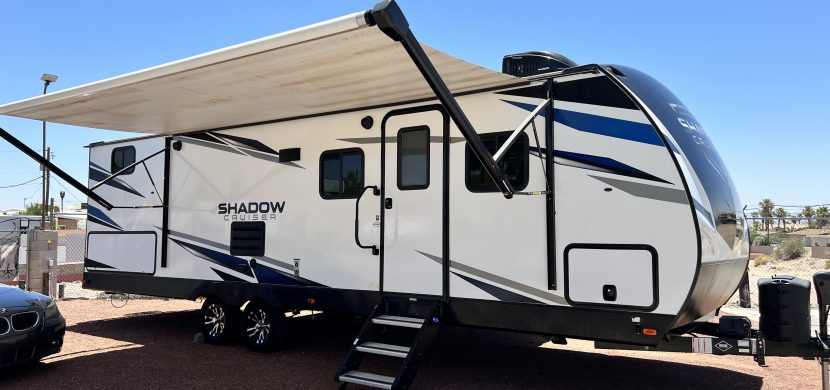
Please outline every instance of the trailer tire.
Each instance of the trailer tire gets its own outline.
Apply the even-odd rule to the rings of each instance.
[[[246,306],[242,316],[241,334],[248,348],[256,352],[269,352],[280,348],[285,345],[287,338],[287,323],[284,312],[265,303],[260,301],[253,301]]]
[[[205,342],[209,344],[228,344],[232,342],[237,333],[239,321],[239,308],[224,303],[218,299],[214,298],[207,298],[202,305],[200,320],[200,329]]]

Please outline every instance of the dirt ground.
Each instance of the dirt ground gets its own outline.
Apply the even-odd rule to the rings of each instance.
[[[68,329],[62,353],[45,358],[41,363],[0,373],[0,386],[3,390],[49,388],[203,388],[263,386],[269,388],[304,389],[335,389],[334,375],[361,325],[360,321],[339,321],[307,316],[290,320],[293,341],[285,350],[267,354],[251,353],[243,345],[216,346],[193,342],[197,329],[199,303],[171,300],[132,300],[123,308],[115,308],[106,300],[60,301],[59,306],[67,320]],[[820,388],[820,372],[818,363],[795,358],[767,358],[768,367],[760,368],[748,357],[593,350],[590,342],[570,340],[568,346],[554,345],[541,336],[445,327],[439,334],[413,385],[417,389],[507,389],[578,388],[582,389],[661,388],[717,389],[722,388],[810,389]],[[384,368],[382,362],[368,361],[365,370]]]
[[[808,247],[805,255],[797,259],[789,260],[780,260],[770,259],[770,261],[764,264],[759,264],[754,260],[750,260],[748,270],[749,274],[750,296],[752,307],[758,307],[758,297],[757,284],[759,279],[764,278],[768,278],[774,275],[788,275],[797,277],[812,282],[812,277],[816,272],[827,271],[827,259],[811,258],[811,248]],[[736,292],[733,296],[726,304],[726,306],[739,306],[739,294]],[[811,292],[810,297],[810,307],[814,309],[818,309],[817,296]]]

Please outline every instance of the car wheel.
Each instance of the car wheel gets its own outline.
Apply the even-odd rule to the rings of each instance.
[[[251,302],[246,307],[243,313],[242,324],[242,332],[246,345],[252,350],[258,352],[270,352],[283,346],[287,338],[287,332],[286,319],[283,311],[273,308],[266,304],[259,302]]]
[[[227,305],[215,298],[208,298],[203,304],[201,311],[201,331],[205,342],[211,344],[226,344],[231,342],[236,333],[239,317],[239,310],[235,307]]]

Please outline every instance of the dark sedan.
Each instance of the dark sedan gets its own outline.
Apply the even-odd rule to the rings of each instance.
[[[18,288],[0,284],[0,368],[27,362],[35,362],[48,355],[57,353],[61,350],[66,327],[66,323],[53,299],[41,294],[25,291]]]

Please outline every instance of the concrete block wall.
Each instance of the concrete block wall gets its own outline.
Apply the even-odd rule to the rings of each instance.
[[[48,284],[44,277],[44,273],[48,273],[57,260],[58,235],[57,231],[41,230],[33,230],[28,232],[27,237],[28,241],[27,287],[30,291],[34,291],[49,295],[50,291],[55,291],[56,282],[56,278],[51,277]]]

